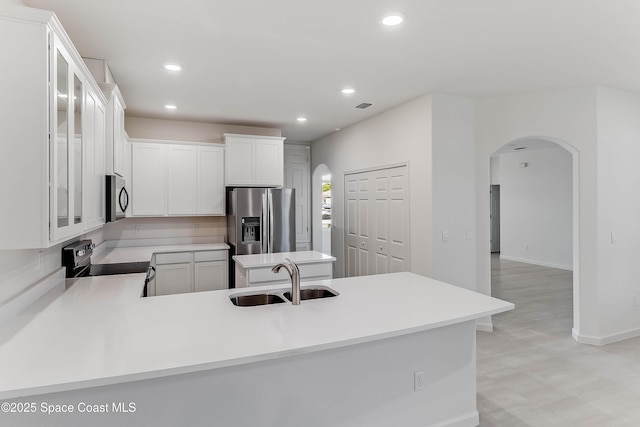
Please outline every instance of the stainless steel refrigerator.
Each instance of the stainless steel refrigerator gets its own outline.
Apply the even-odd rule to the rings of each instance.
[[[237,255],[295,251],[295,189],[287,188],[245,188],[239,187],[228,189],[227,197],[227,226],[228,242],[231,247],[231,253]]]

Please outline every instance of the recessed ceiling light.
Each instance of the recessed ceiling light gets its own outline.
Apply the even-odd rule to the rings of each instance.
[[[166,64],[165,63],[164,68],[170,71],[178,71],[182,70],[182,67],[180,65],[174,64]]]
[[[306,122],[307,120],[307,118],[305,117],[298,117],[297,120],[299,122]]]
[[[382,19],[382,24],[383,24],[387,26],[394,26],[398,25],[402,23],[404,19],[403,16],[397,13],[393,13],[386,16]]]
[[[174,110],[178,108],[177,107],[176,105],[168,104],[164,106],[166,107],[165,108],[170,110]]]
[[[335,128],[335,131],[339,131],[342,129],[340,128]]]
[[[342,88],[342,93],[345,94],[351,94],[355,93],[355,90],[352,88],[344,88],[343,90]]]

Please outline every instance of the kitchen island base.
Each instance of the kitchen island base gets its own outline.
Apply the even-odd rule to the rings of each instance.
[[[199,425],[232,427],[257,426],[289,427],[375,427],[400,426],[407,427],[448,426],[457,427],[476,426],[479,422],[476,401],[475,320],[391,337],[364,338],[361,343],[317,351],[313,351],[249,363],[239,360],[237,365],[177,375],[15,399],[7,402],[35,402],[39,410],[43,402],[49,405],[73,405],[74,413],[42,413],[0,414],[3,424],[15,426],[152,426]],[[108,412],[79,412],[79,405],[106,405]],[[415,372],[424,372],[423,389],[416,390]],[[112,410],[127,407],[127,412]]]

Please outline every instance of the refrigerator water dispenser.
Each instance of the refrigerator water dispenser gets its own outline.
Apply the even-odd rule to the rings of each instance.
[[[245,243],[256,242],[260,242],[261,238],[260,227],[260,217],[242,217],[242,242]]]

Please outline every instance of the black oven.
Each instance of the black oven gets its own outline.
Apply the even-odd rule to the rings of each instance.
[[[140,262],[132,262],[105,264],[91,264],[91,258],[95,245],[89,240],[81,240],[67,246],[62,249],[62,265],[66,270],[66,278],[109,275],[139,273],[147,273],[147,281],[154,277],[149,277],[152,273],[154,269],[150,267],[150,261]]]

